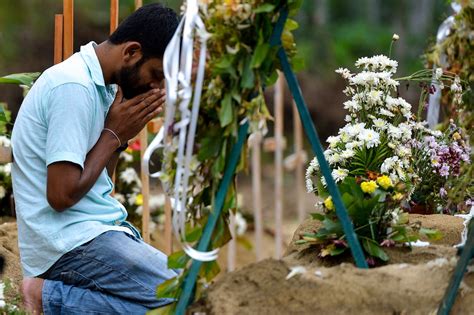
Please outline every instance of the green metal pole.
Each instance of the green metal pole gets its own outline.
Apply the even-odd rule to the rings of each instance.
[[[249,125],[247,121],[239,127],[237,143],[232,148],[230,157],[225,169],[224,174],[216,195],[214,211],[210,214],[197,248],[200,251],[206,251],[208,250],[212,234],[216,225],[218,219],[222,211],[226,195],[230,184],[235,173],[236,168],[240,158],[241,152],[247,136]],[[188,274],[184,282],[183,291],[176,308],[176,314],[180,315],[184,315],[187,307],[192,302],[193,294],[198,275],[203,262],[198,260],[193,260]]]
[[[447,315],[449,314],[456,299],[458,289],[466,271],[468,265],[470,261],[474,256],[474,219],[471,219],[468,228],[468,236],[460,257],[455,269],[452,277],[448,287],[438,310],[438,315]]]

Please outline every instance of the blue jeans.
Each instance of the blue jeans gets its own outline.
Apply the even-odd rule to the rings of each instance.
[[[144,314],[149,310],[171,303],[173,299],[157,299],[156,294],[156,289],[158,285],[167,280],[176,276],[177,272],[167,267],[167,256],[138,238],[122,231],[109,231],[63,255],[49,270],[40,277],[45,279],[42,294],[44,315],[55,314]]]

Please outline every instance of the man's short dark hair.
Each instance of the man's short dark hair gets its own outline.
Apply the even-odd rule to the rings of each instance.
[[[140,43],[142,47],[142,52],[145,59],[152,57],[162,58],[167,45],[175,32],[179,23],[179,17],[173,10],[157,3],[142,6],[125,19],[109,37],[109,42],[116,45],[131,41],[135,41]]]

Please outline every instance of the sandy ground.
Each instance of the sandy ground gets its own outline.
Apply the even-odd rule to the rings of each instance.
[[[210,287],[205,297],[193,306],[192,312],[204,312],[208,314],[387,314],[435,314],[450,279],[457,260],[456,251],[452,246],[460,241],[460,234],[463,228],[461,219],[442,215],[434,215],[428,216],[412,215],[410,221],[420,220],[425,227],[438,228],[445,235],[444,239],[428,247],[408,249],[394,249],[387,251],[390,257],[390,264],[368,270],[357,269],[352,264],[339,261],[323,261],[317,257],[317,253],[304,245],[297,245],[291,242],[283,259],[279,260],[270,259],[249,265],[236,272],[226,274]],[[465,277],[452,314],[474,314],[474,273],[470,272]],[[317,221],[307,220],[296,230],[293,240],[299,239],[299,234],[317,229]],[[306,271],[287,280],[291,267],[304,266]]]

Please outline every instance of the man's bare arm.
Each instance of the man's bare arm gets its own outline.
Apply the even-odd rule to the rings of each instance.
[[[47,183],[47,198],[51,207],[58,211],[63,211],[76,203],[90,190],[97,180],[101,172],[107,167],[119,145],[132,138],[153,118],[161,112],[164,101],[164,94],[160,90],[154,89],[144,94],[136,97],[132,99],[121,103],[121,95],[118,95],[110,110],[106,120],[105,127],[114,131],[120,139],[120,143],[111,132],[104,130],[97,142],[87,155],[83,170],[80,166],[70,162],[57,162],[48,166]]]

